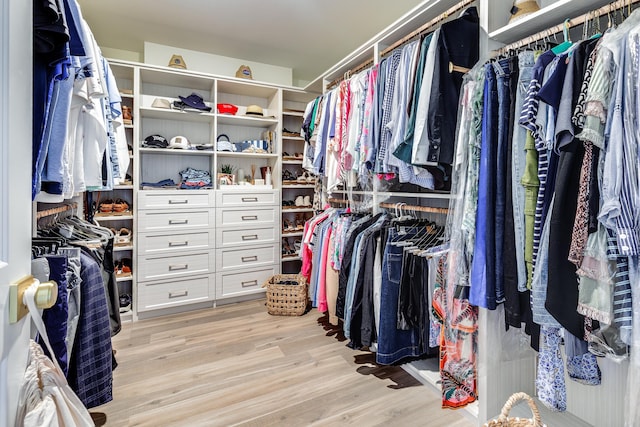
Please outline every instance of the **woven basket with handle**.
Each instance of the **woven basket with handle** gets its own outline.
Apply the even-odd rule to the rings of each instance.
[[[262,286],[267,288],[266,292],[267,306],[267,312],[272,315],[291,316],[299,316],[305,313],[308,302],[308,297],[307,290],[308,286],[305,276],[298,274],[279,274],[273,276],[266,281]]]
[[[539,411],[533,399],[527,394],[522,392],[518,392],[513,394],[506,402],[502,409],[501,413],[498,418],[490,421],[484,424],[484,427],[546,427],[546,425],[542,423]],[[525,400],[528,404],[534,417],[530,419],[514,417],[510,417],[509,414],[513,406],[521,400]]]

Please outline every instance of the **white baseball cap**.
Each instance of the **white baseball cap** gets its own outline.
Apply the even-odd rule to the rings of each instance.
[[[170,141],[168,148],[179,149],[189,149],[191,145],[186,137],[182,136],[174,136]]]

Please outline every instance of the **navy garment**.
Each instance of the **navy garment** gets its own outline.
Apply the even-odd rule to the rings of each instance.
[[[112,355],[111,334],[105,289],[100,266],[83,246],[81,256],[81,313],[78,323],[75,342],[69,366],[68,383],[86,407],[91,408],[104,404],[112,400]]]
[[[450,65],[471,69],[479,59],[479,19],[476,7],[468,7],[459,18],[442,24],[436,53],[428,117],[428,123],[430,138],[429,161],[443,163],[450,165],[453,161],[455,146],[455,133],[458,115],[459,95],[463,80],[464,72],[450,71]]]
[[[385,249],[382,266],[382,280],[381,293],[380,316],[378,336],[378,347],[376,355],[376,363],[388,365],[396,363],[406,358],[420,356],[418,331],[415,327],[408,330],[397,329],[400,282],[402,276],[403,258],[403,247],[390,243],[399,240],[404,240],[415,236],[415,232],[409,232],[401,237],[393,226],[388,231],[387,243]]]
[[[46,257],[48,262],[50,271],[49,279],[55,281],[58,286],[58,293],[56,302],[53,307],[43,310],[42,316],[49,340],[58,362],[65,375],[67,375],[68,369],[68,358],[66,341],[67,329],[68,308],[67,295],[67,279],[66,275],[67,267],[67,257],[59,255],[50,255]],[[51,357],[46,346],[42,345],[44,352]],[[38,339],[38,342],[42,344],[42,340]]]
[[[497,110],[498,102],[495,73],[492,64],[486,64],[485,69],[486,77],[484,91],[484,101],[482,123],[482,135],[480,159],[478,201],[476,220],[476,227],[477,231],[474,252],[474,256],[471,268],[471,286],[469,300],[471,304],[492,310],[496,308],[497,302],[496,296],[495,271],[495,193],[496,155],[498,114]]]
[[[48,147],[43,139],[43,134],[53,93],[55,80],[67,78],[64,63],[69,61],[68,47],[69,35],[65,22],[65,12],[63,7],[54,0],[38,0],[33,2],[33,105],[32,126],[33,130],[32,141],[32,200],[40,190],[40,181],[46,158]]]

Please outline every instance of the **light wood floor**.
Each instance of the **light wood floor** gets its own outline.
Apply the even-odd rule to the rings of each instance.
[[[343,425],[386,426],[466,427],[474,425],[459,412],[440,409],[440,395],[429,387],[423,386],[398,367],[376,366],[370,353],[348,349],[316,310],[299,317],[280,317],[267,315],[263,299],[206,310],[125,324],[121,333],[113,339],[119,365],[114,372],[114,401],[95,410],[104,411],[108,416],[107,427],[132,426],[338,426]]]

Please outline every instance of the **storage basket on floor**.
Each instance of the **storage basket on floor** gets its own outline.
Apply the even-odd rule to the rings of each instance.
[[[267,312],[272,315],[291,316],[299,316],[305,313],[308,302],[308,285],[305,277],[299,274],[279,274],[271,277],[261,286],[267,288],[266,295]]]
[[[507,401],[503,407],[501,413],[498,418],[490,421],[484,424],[484,427],[546,427],[546,425],[542,423],[539,411],[533,399],[528,394],[521,392],[517,393],[514,393]],[[528,404],[533,414],[533,418],[529,419],[525,418],[509,417],[510,409],[521,400],[525,400]]]

